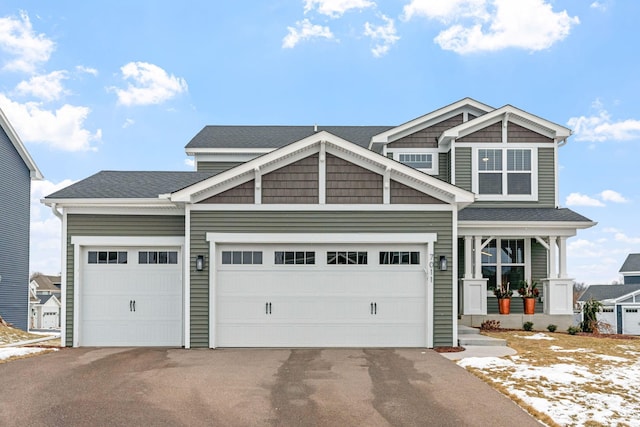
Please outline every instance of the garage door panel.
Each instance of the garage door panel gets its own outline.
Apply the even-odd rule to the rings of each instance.
[[[622,306],[623,325],[623,329],[622,333],[632,335],[640,335],[640,308],[636,307],[626,307]]]

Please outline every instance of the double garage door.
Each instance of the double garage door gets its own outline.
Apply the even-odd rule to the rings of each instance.
[[[303,245],[247,244],[237,245],[221,245],[216,246],[214,273],[215,305],[214,310],[213,339],[215,347],[388,347],[418,347],[426,345],[426,283],[427,277],[425,245],[337,245],[329,244]]]
[[[79,336],[79,346],[182,346],[182,256],[179,249],[167,247],[109,247],[86,247],[81,251],[82,263],[82,274],[79,310],[80,321]]]

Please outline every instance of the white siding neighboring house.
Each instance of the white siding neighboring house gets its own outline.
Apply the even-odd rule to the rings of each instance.
[[[580,297],[578,301],[581,307],[592,298],[603,303],[603,309],[598,315],[598,320],[602,321],[609,325],[612,333],[632,335],[640,335],[640,284],[626,284],[622,285],[591,285],[587,289]]]
[[[29,329],[59,329],[61,316],[61,277],[41,274],[36,274],[32,276],[29,286],[30,290],[30,318]]]

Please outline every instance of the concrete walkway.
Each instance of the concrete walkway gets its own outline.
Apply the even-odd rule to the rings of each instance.
[[[471,357],[503,357],[518,354],[515,350],[508,347],[506,341],[504,340],[481,335],[479,329],[462,325],[458,325],[459,346],[466,348],[463,352],[445,353],[439,353],[444,357],[450,360],[459,360]]]

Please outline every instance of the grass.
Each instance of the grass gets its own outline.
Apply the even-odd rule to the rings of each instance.
[[[552,426],[562,425],[575,426],[625,426],[640,420],[640,391],[637,385],[640,378],[640,339],[601,336],[569,335],[565,333],[541,333],[518,331],[491,331],[483,334],[507,340],[508,346],[518,351],[517,355],[505,358],[499,363],[473,366],[469,365],[467,369],[508,396],[545,424]],[[542,336],[546,339],[530,339]]]
[[[0,345],[9,344],[24,341],[35,339],[42,338],[42,335],[32,334],[21,330],[6,326],[0,324]]]

